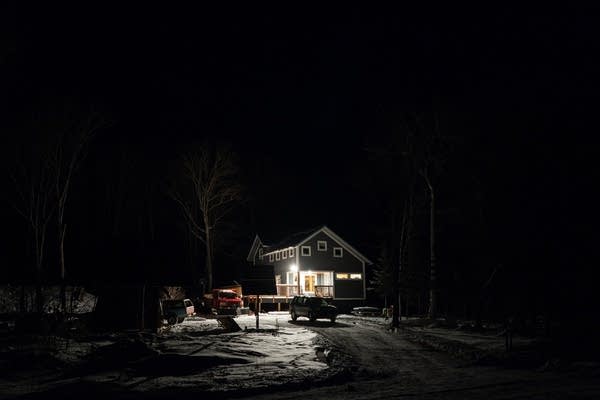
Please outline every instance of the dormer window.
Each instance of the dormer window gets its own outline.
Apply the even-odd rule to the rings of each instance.
[[[302,246],[301,249],[301,255],[304,256],[311,256],[311,247],[309,246]]]
[[[333,250],[333,257],[338,258],[342,258],[343,256],[343,248],[341,247],[334,247]]]
[[[325,241],[317,241],[317,250],[320,251],[327,251],[327,242]]]

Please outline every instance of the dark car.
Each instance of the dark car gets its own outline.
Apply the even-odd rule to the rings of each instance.
[[[296,321],[298,317],[305,317],[314,322],[316,319],[323,318],[331,319],[331,322],[335,322],[338,312],[337,307],[329,304],[324,299],[319,297],[299,296],[295,296],[290,303],[289,311],[293,321]]]

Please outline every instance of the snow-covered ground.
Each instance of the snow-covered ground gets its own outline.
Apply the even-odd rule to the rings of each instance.
[[[498,399],[503,398],[600,398],[600,364],[572,366],[566,371],[508,368],[464,362],[434,346],[424,345],[413,337],[418,329],[430,339],[437,335],[440,343],[450,340],[476,346],[496,345],[503,341],[496,335],[478,335],[432,327],[389,330],[389,322],[381,318],[340,315],[335,324],[324,320],[311,322],[304,318],[292,322],[286,312],[260,314],[260,330],[255,329],[255,316],[239,316],[234,319],[241,328],[239,332],[226,332],[215,318],[192,317],[157,334],[132,331],[89,337],[82,341],[66,341],[58,338],[16,338],[0,342],[0,398],[50,398],[73,399],[140,398],[213,399],[240,398],[270,400],[317,398],[332,400],[398,398]]]
[[[186,390],[212,392],[254,390],[281,385],[294,385],[309,380],[320,380],[327,376],[328,367],[323,358],[324,350],[316,342],[317,334],[302,327],[289,325],[287,313],[260,314],[260,329],[256,330],[256,318],[252,316],[239,316],[234,319],[243,330],[236,332],[225,332],[216,319],[189,317],[182,323],[173,326],[156,335],[132,333],[128,335],[117,334],[94,338],[79,342],[48,338],[45,342],[6,344],[0,357],[0,368],[9,372],[0,376],[0,395],[11,396],[49,390],[65,385],[92,383],[129,391]]]

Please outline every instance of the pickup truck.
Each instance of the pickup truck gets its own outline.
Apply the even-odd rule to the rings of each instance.
[[[171,325],[182,322],[186,318],[184,317],[190,316],[195,314],[195,310],[193,302],[189,299],[180,299],[178,300],[162,300],[162,310],[163,318]]]

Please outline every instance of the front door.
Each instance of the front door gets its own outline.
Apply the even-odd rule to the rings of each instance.
[[[304,291],[307,292],[314,292],[315,288],[315,283],[316,279],[315,275],[307,275],[305,276],[304,285]]]

